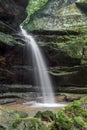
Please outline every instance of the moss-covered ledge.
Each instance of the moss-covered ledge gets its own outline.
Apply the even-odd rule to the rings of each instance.
[[[20,44],[22,43],[16,41],[12,35],[11,37],[11,35],[0,32],[0,46],[3,44],[10,46],[14,46]],[[1,45],[1,43],[2,43],[2,44]]]

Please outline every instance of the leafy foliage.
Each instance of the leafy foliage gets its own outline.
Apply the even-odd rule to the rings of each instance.
[[[87,123],[85,123],[82,117],[78,116],[79,117],[75,117],[74,121],[75,119],[75,126],[78,128],[82,128],[87,129]]]
[[[84,98],[79,101],[75,101],[66,107],[65,108],[65,109],[60,111],[56,114],[56,118],[50,129],[51,130],[79,130],[77,129],[87,130],[87,111],[84,107],[84,103],[85,105],[87,102],[87,97]]]
[[[72,127],[72,130],[74,130],[73,121],[72,119],[67,117],[64,112],[65,111],[61,111],[56,114],[56,119],[53,127],[59,128],[67,130],[71,130]]]

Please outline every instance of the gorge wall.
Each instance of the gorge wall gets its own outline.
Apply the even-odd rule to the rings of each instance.
[[[46,57],[47,63],[48,63],[50,76],[52,77],[54,86],[56,90],[61,91],[66,90],[64,91],[69,91],[69,88],[70,87],[82,88],[87,86],[87,76],[86,78],[87,72],[87,15],[86,10],[87,4],[85,0],[84,1],[78,0],[80,1],[72,0],[49,0],[39,9],[32,14],[28,20],[30,20],[25,23],[28,12],[27,13],[28,9],[26,10],[29,1],[27,0],[4,0],[6,1],[1,0],[0,3],[0,82],[1,86],[5,84],[11,85],[15,84],[24,85],[34,85],[33,72],[33,70],[30,61],[31,63],[31,55],[27,56],[26,52],[26,45],[25,45],[23,40],[19,34],[18,32],[19,30],[19,26],[23,21],[24,28],[32,34]],[[26,60],[26,57],[28,57],[29,60]],[[29,64],[30,62],[29,67],[28,66],[28,62]],[[70,90],[70,91],[74,91],[75,90]]]

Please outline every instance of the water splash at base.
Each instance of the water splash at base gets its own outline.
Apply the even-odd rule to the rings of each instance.
[[[53,104],[49,103],[40,103],[35,101],[32,101],[28,102],[22,104],[29,105],[30,107],[43,108],[41,107],[46,108],[51,108],[64,107],[68,105],[65,103],[51,103]]]

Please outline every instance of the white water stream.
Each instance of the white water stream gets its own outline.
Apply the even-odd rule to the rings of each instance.
[[[27,45],[27,48],[31,48],[33,53],[33,67],[36,68],[34,72],[35,77],[36,76],[35,80],[38,79],[39,84],[41,88],[42,94],[42,99],[43,99],[42,103],[38,103],[38,105],[37,104],[36,102],[31,103],[35,105],[35,106],[40,106],[42,107],[43,105],[49,107],[54,106],[52,107],[56,107],[60,105],[58,104],[57,106],[54,95],[53,88],[48,72],[46,64],[43,56],[40,50],[33,37],[26,32],[22,27],[22,26],[20,27],[21,29],[22,36],[23,36],[25,41]],[[26,104],[31,104],[27,102]],[[62,105],[61,103],[60,106]],[[37,82],[36,80],[35,82]]]

